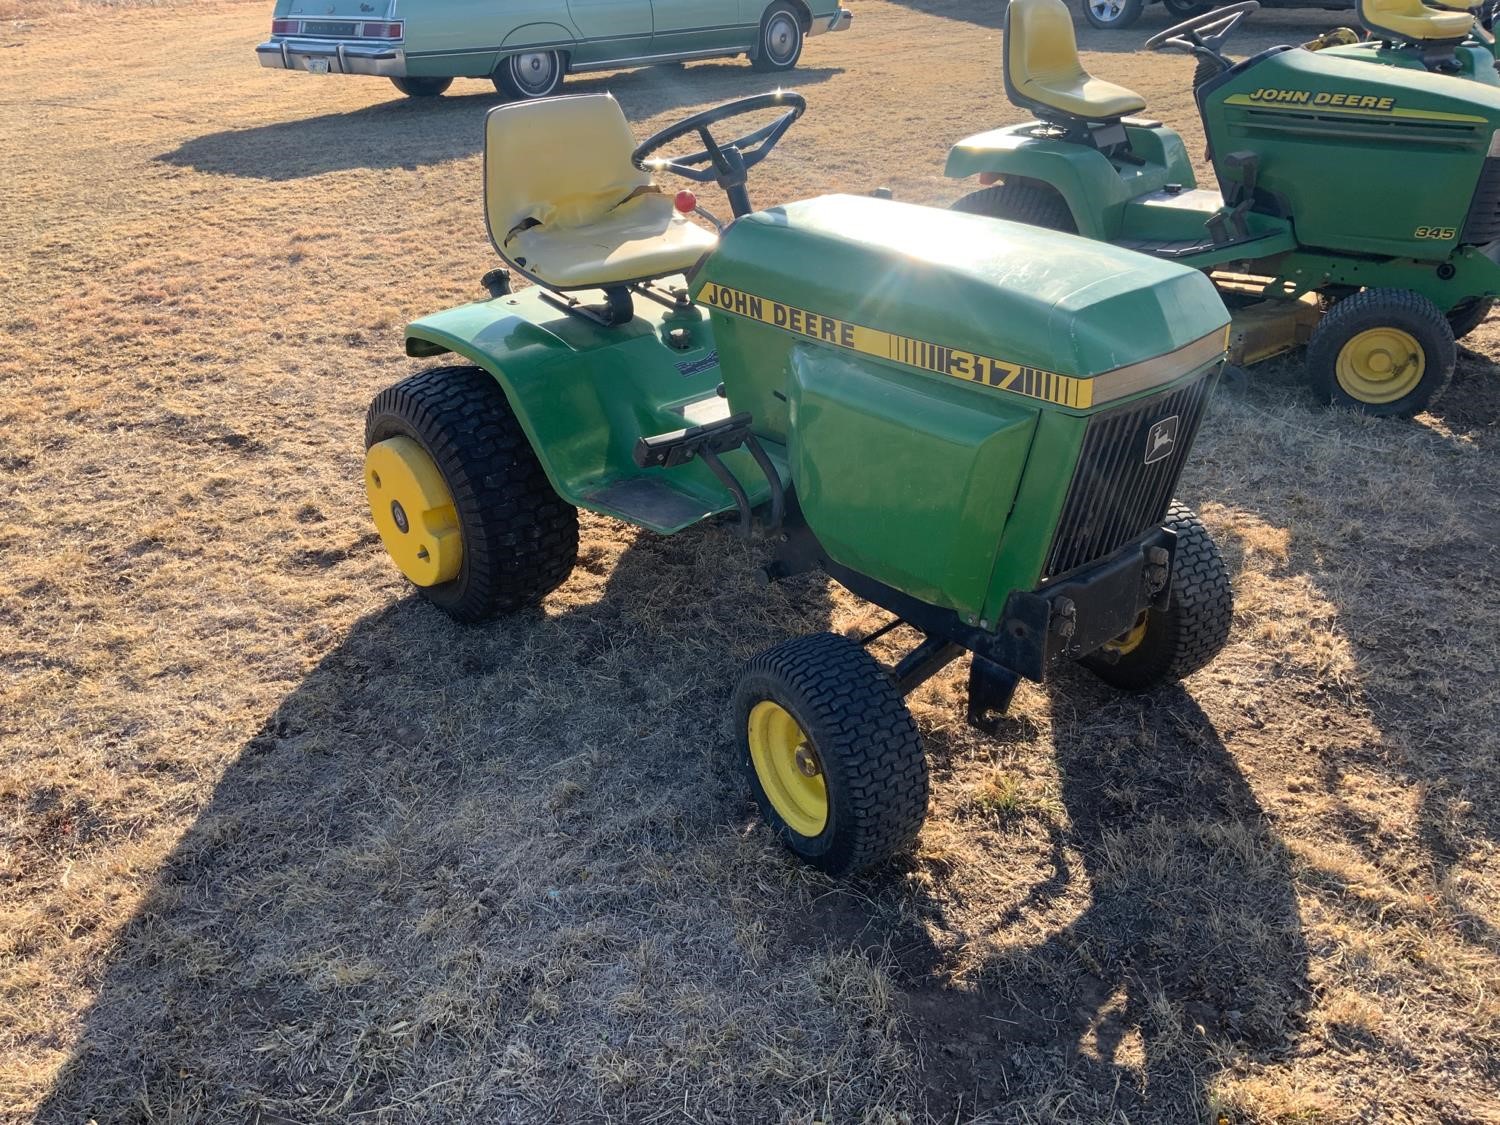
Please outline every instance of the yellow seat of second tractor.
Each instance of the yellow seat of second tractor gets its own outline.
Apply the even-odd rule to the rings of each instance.
[[[1411,43],[1458,40],[1467,35],[1475,22],[1469,11],[1442,10],[1428,5],[1419,0],[1358,0],[1358,15],[1361,22],[1378,36]]]
[[[1058,114],[1087,121],[1110,121],[1145,109],[1146,101],[1135,91],[1089,75],[1079,59],[1071,14],[1062,0],[1012,0],[1006,14],[1004,71],[1012,96],[1045,116]]]

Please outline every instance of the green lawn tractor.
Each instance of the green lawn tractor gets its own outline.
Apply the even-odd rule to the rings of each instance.
[[[1040,680],[1058,661],[1080,661],[1111,685],[1142,690],[1202,667],[1225,643],[1232,611],[1226,565],[1200,522],[1172,496],[1222,364],[1229,314],[1202,273],[1066,235],[878,198],[833,195],[753,212],[746,178],[806,108],[800,95],[775,91],[693,115],[637,147],[619,106],[606,94],[499,106],[486,118],[485,203],[490,237],[509,269],[485,275],[492,296],[411,323],[405,349],[412,357],[458,356],[382,391],[367,413],[365,480],[373,519],[390,556],[423,596],[462,622],[479,622],[535,604],[567,578],[577,559],[579,507],[668,536],[722,513],[764,536],[768,581],[820,569],[923,637],[893,668],[876,663],[862,641],[821,633],[778,644],[751,661],[733,694],[734,735],[764,816],[796,854],[834,874],[859,870],[912,845],[928,804],[928,767],[904,694],[968,651],[970,719],[983,727],[1005,711],[1020,677]],[[667,195],[651,176],[664,171],[725,189],[734,219],[721,229],[689,190]],[[718,122],[768,112],[775,117],[728,144],[714,136]],[[654,155],[686,139],[701,151],[668,159]],[[512,293],[513,272],[534,284]]]
[[[1325,46],[1339,57],[1466,78],[1492,86],[1500,86],[1500,74],[1496,70],[1495,38],[1490,29],[1460,0],[1430,5],[1420,0],[1356,0],[1356,15],[1368,37],[1362,40],[1346,29],[1305,45],[1315,49]]]
[[[1208,272],[1234,311],[1230,360],[1249,364],[1306,343],[1306,375],[1322,400],[1375,414],[1410,416],[1434,402],[1452,379],[1456,341],[1483,320],[1500,288],[1500,87],[1407,67],[1370,65],[1341,48],[1275,47],[1235,64],[1223,56],[1222,45],[1256,2],[1246,0],[1182,22],[1147,40],[1148,48],[1186,50],[1200,59],[1196,96],[1219,189],[1199,189],[1183,141],[1175,131],[1140,115],[1146,104],[1134,91],[1088,76],[1078,59],[1071,21],[1062,0],[1013,0],[1007,10],[1003,73],[1009,99],[1040,119],[968,137],[950,151],[946,173],[955,179],[978,175],[982,187],[956,202],[954,209],[1069,231]]]

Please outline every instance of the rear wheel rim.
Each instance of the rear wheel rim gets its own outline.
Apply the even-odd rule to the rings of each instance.
[[[1111,23],[1117,19],[1123,6],[1116,0],[1089,0],[1089,7],[1091,12],[1100,22]]]
[[[1420,384],[1425,373],[1425,356],[1422,346],[1413,335],[1395,327],[1381,326],[1358,333],[1345,342],[1338,355],[1335,365],[1335,373],[1340,387],[1353,399],[1366,404],[1385,404],[1404,398]]]
[[[419,442],[403,434],[372,445],[367,451],[364,476],[371,515],[385,549],[405,577],[415,585],[428,588],[454,580],[461,571],[463,555],[462,536],[453,496],[439,468]]]
[[[555,82],[558,69],[557,58],[554,52],[531,52],[511,57],[510,64],[512,77],[518,86],[528,95],[535,96],[547,93]]]
[[[768,21],[765,37],[765,49],[772,60],[778,64],[786,64],[793,56],[797,46],[798,28],[795,20],[789,13],[779,12]]]
[[[763,699],[749,712],[747,731],[751,763],[763,792],[776,812],[791,830],[808,839],[818,837],[827,826],[829,806],[828,794],[821,761],[807,736],[792,714],[775,702]]]

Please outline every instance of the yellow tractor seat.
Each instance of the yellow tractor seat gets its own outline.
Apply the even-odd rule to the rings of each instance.
[[[1417,44],[1438,41],[1451,41],[1465,38],[1474,24],[1472,12],[1447,10],[1427,5],[1420,0],[1357,0],[1358,15],[1361,23],[1379,38]]]
[[[503,259],[540,283],[559,289],[600,288],[679,273],[691,268],[716,245],[717,236],[678,213],[671,200],[630,159],[636,141],[616,100],[606,93],[514,103],[493,109],[486,118],[485,207],[492,242]]]
[[[1071,14],[1063,0],[1011,0],[1006,13],[1003,73],[1010,100],[1045,117],[1058,115],[1083,121],[1106,122],[1143,110],[1147,102],[1133,90],[1090,76],[1079,59]]]

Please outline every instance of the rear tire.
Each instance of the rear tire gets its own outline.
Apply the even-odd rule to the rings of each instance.
[[[433,98],[441,95],[452,85],[453,79],[449,77],[408,77],[391,77],[392,84],[406,96],[414,98]]]
[[[1305,363],[1314,392],[1324,401],[1377,416],[1410,417],[1437,401],[1451,380],[1456,359],[1455,333],[1448,320],[1432,301],[1408,290],[1366,289],[1338,301],[1321,319],[1308,342]]]
[[[1232,623],[1233,606],[1231,581],[1226,563],[1201,520],[1187,506],[1173,502],[1164,525],[1177,533],[1177,543],[1167,610],[1147,610],[1140,626],[1079,661],[1103,681],[1122,690],[1142,691],[1183,678],[1207,665],[1226,645]]]
[[[776,2],[768,8],[762,19],[757,50],[751,60],[752,68],[759,72],[779,72],[791,70],[798,63],[804,40],[804,32],[798,12],[790,3]]]
[[[1144,7],[1144,0],[1083,0],[1083,12],[1087,20],[1093,27],[1103,30],[1122,30],[1135,24],[1140,17]]]
[[[909,710],[885,670],[855,641],[823,632],[786,641],[754,657],[739,679],[732,706],[740,757],[764,819],[785,845],[804,861],[834,876],[856,873],[912,848],[926,814],[929,791],[928,768],[921,740]],[[763,705],[779,717],[788,715],[802,741],[796,751],[806,776],[822,778],[822,827],[806,823],[807,807],[786,807],[789,799],[768,761],[764,737],[752,729],[752,718]],[[802,831],[787,820],[799,821]]]
[[[578,512],[555,493],[500,386],[489,373],[478,367],[454,366],[424,370],[381,392],[372,402],[366,419],[366,448],[399,434],[416,440],[435,463],[453,499],[464,549],[458,577],[438,585],[417,588],[420,594],[460,622],[477,623],[536,603],[567,579],[576,562],[578,549]]]
[[[550,50],[526,52],[504,58],[492,79],[498,91],[510,98],[520,100],[538,99],[554,95],[562,86],[567,67],[567,56],[560,52]]]
[[[1461,304],[1447,313],[1446,317],[1452,329],[1455,340],[1461,340],[1483,323],[1495,306],[1495,298],[1474,298]]]
[[[976,191],[957,200],[949,207],[953,211],[1009,220],[1058,231],[1076,234],[1076,224],[1065,200],[1056,190],[1046,185],[1029,181],[1015,180]]]

